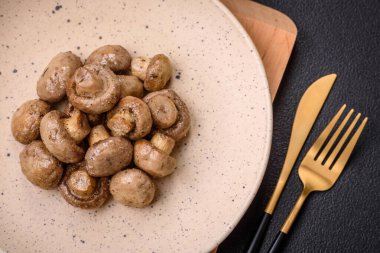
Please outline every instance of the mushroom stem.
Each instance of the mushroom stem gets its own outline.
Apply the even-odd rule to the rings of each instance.
[[[132,75],[137,76],[140,80],[144,81],[146,78],[147,69],[150,64],[151,60],[150,58],[142,57],[135,57],[137,58],[133,58],[131,64],[131,69]]]
[[[75,74],[76,89],[77,94],[81,96],[93,97],[96,93],[102,92],[104,88],[104,85],[102,80],[97,74],[93,73],[88,69],[86,67],[82,67],[77,70]]]
[[[107,126],[111,129],[112,129],[112,133],[116,136],[123,136],[132,131],[135,127],[135,121],[132,114],[129,110],[125,109],[126,110],[121,110],[120,112],[115,114],[110,118],[109,118],[107,122]]]
[[[89,134],[90,130],[90,128],[86,115],[80,111],[69,104],[67,108],[66,109],[66,114],[70,116],[67,118],[62,119],[64,127],[73,140],[77,143],[79,143]]]
[[[98,125],[92,128],[88,138],[89,145],[91,146],[96,143],[105,139],[109,138],[110,136],[108,132],[104,126],[102,125]]]
[[[152,145],[163,152],[169,155],[172,151],[175,145],[175,140],[170,137],[159,132],[158,132],[154,134],[151,140]]]

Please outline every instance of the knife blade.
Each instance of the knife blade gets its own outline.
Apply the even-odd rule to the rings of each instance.
[[[292,129],[287,153],[279,178],[274,191],[265,209],[264,214],[258,229],[249,247],[247,252],[258,252],[262,240],[272,215],[275,209],[282,192],[286,184],[288,178],[302,148],[312,128],[335,81],[337,74],[330,74],[320,78],[310,85],[302,97],[297,108]]]

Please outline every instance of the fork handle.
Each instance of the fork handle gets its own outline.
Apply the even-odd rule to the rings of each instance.
[[[293,208],[291,212],[287,218],[276,238],[272,244],[270,249],[269,249],[268,253],[273,253],[278,252],[281,244],[284,240],[289,232],[295,220],[305,201],[307,197],[310,193],[311,191],[306,188],[304,188],[296,203]]]
[[[255,235],[249,246],[247,253],[254,253],[259,252],[260,247],[264,236],[269,225],[269,223],[272,217],[272,215],[265,212],[261,220],[258,230],[257,230]]]

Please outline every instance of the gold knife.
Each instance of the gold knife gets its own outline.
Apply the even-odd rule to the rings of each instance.
[[[251,253],[254,252],[258,252],[264,235],[269,224],[269,222],[277,204],[295,162],[306,140],[329,93],[336,79],[336,74],[332,74],[322,77],[310,85],[302,97],[300,101],[295,115],[287,153],[281,173],[274,191],[268,204],[265,209],[264,215],[257,231],[249,247],[247,252]]]

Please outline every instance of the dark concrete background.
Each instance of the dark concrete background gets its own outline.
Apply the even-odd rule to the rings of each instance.
[[[302,0],[261,0],[259,2],[283,12],[293,19],[299,30],[297,41],[273,108],[274,115],[273,142],[268,168],[258,194],[240,223],[220,247],[218,253],[244,252],[256,229],[262,212],[273,190],[285,157],[293,119],[298,102],[309,84],[325,74],[337,73],[338,77],[327,101],[316,123],[300,157],[304,155],[325,125],[343,103],[369,116],[369,122],[351,158],[339,180],[330,191],[312,194],[305,205],[283,247],[283,252],[380,252],[380,95],[380,0],[359,1],[355,0],[335,1],[323,0],[308,1]],[[295,168],[288,181],[265,238],[261,252],[266,252],[289,212],[302,188]],[[300,158],[295,166],[300,163]]]

